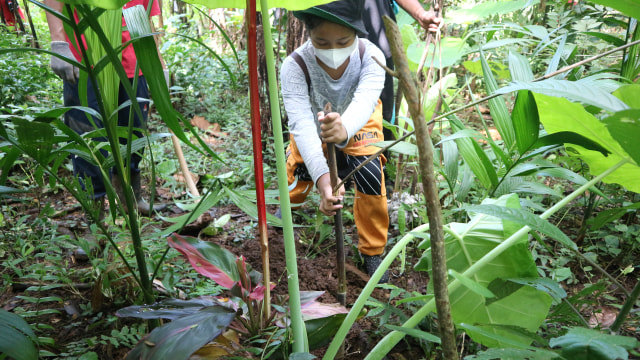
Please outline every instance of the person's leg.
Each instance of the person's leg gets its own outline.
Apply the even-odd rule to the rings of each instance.
[[[386,190],[383,171],[385,160],[384,156],[379,156],[379,158],[367,164],[353,175],[356,188],[353,212],[359,239],[358,248],[365,261],[365,266],[368,274],[372,275],[381,262],[380,256],[384,251],[387,240],[387,234],[389,222],[387,207]],[[354,169],[364,162],[368,157],[376,152],[378,148],[368,145],[382,140],[382,105],[380,100],[368,123],[351,139],[346,147],[342,150],[346,155],[349,170]],[[385,273],[380,282],[388,282],[388,273]]]
[[[102,174],[98,166],[76,155],[71,155],[74,175],[78,177],[83,190],[92,192],[88,195],[94,200],[90,205],[92,209],[85,209],[85,218],[88,224],[92,223],[95,221],[101,221],[104,215],[104,200],[106,191]],[[71,129],[80,135],[99,129],[103,128],[103,124],[101,120],[94,118],[89,118],[85,112],[77,109],[71,109],[64,114],[64,123]],[[90,253],[97,253],[101,245],[96,235],[90,230],[80,237],[87,243],[87,247],[77,247],[72,251],[73,255],[77,261],[88,261]],[[64,106],[81,106],[78,87],[77,83],[73,84],[67,82],[63,82],[63,100]],[[87,88],[88,107],[98,111],[98,105],[93,88],[89,81]],[[106,141],[106,138],[95,138],[94,141]],[[106,157],[108,154],[105,150],[101,150],[102,155]]]
[[[387,234],[389,223],[387,207],[386,191],[382,169],[384,160],[381,156],[379,159],[367,163],[364,167],[354,174],[354,180],[356,187],[354,205],[354,218],[358,232],[359,237],[358,248],[360,253],[364,255],[373,256],[382,254],[387,241]],[[350,169],[354,169],[366,160],[369,156],[352,156],[348,155],[347,159]]]
[[[74,175],[79,177],[83,189],[85,190],[89,187],[93,192],[93,198],[101,198],[105,196],[106,192],[102,175],[98,166],[76,155],[71,156],[74,173]],[[96,118],[89,119],[84,111],[76,109],[71,109],[64,114],[64,123],[70,128],[80,135],[99,129],[103,128],[103,124],[101,120]],[[73,84],[64,81],[63,86],[63,102],[64,106],[81,106],[77,83]],[[98,112],[98,107],[93,88],[90,83],[87,86],[88,106]],[[108,156],[107,151],[101,150],[104,157]],[[96,138],[97,141],[107,141],[103,138]],[[87,181],[91,182],[91,186],[87,186]]]
[[[133,112],[132,125],[134,129],[143,129],[146,125],[148,117],[149,103],[148,101],[139,101],[138,104],[142,117],[140,117],[136,111]],[[144,76],[139,76],[136,97],[138,98],[149,99],[149,92],[147,83]],[[118,126],[121,127],[128,128],[129,126],[130,113],[131,107],[129,106],[118,111]],[[132,173],[136,172],[140,172],[139,166],[142,156],[143,151],[142,149],[131,154],[130,162],[129,162]],[[130,99],[122,84],[119,89],[119,103],[121,104]],[[132,139],[142,138],[145,135],[139,130],[134,130]],[[121,145],[127,144],[127,138],[121,137],[119,141]]]
[[[132,153],[129,159],[125,159],[131,171],[131,185],[134,195],[138,211],[145,215],[150,215],[152,210],[159,211],[166,207],[166,205],[160,204],[154,204],[153,209],[150,206],[142,197],[141,176],[139,166],[142,156],[144,150],[141,149]],[[132,115],[130,105],[118,111],[118,126],[122,128],[129,128],[130,118],[132,121],[132,125],[133,129],[132,140],[141,138],[145,135],[139,130],[146,126],[148,115],[149,101],[138,101],[141,117],[135,110]],[[149,92],[146,80],[142,75],[138,79],[136,98],[149,99]],[[124,190],[119,178],[116,174],[115,168],[113,169],[111,178],[114,187],[120,199],[124,200]],[[121,84],[119,91],[119,104],[129,100],[129,96]],[[118,142],[123,145],[127,144],[128,139],[125,137],[121,137]],[[127,210],[126,204],[124,207]]]
[[[291,135],[290,137],[290,143],[286,151],[286,165],[290,199],[292,209],[296,209],[303,205],[308,195],[312,190],[314,185],[296,145],[295,141]]]

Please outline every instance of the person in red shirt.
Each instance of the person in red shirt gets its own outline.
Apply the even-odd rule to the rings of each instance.
[[[8,26],[11,27],[15,26],[17,21],[16,16],[16,12],[23,20],[24,15],[18,5],[17,0],[0,0],[0,9],[3,22]]]
[[[81,106],[78,88],[79,69],[55,56],[51,56],[51,68],[63,81],[63,98],[64,106]],[[80,178],[82,186],[86,190],[86,183],[90,180],[94,198],[97,204],[102,204],[106,193],[104,182],[99,167],[75,155],[72,159],[74,174]],[[66,58],[82,61],[80,53],[65,32],[61,20],[51,14],[47,13],[47,21],[51,36],[51,47],[52,51]],[[155,206],[152,210],[148,203],[141,198],[141,180],[139,164],[141,159],[140,151],[131,155],[130,163],[131,171],[131,181],[139,212],[148,215],[154,210],[160,210],[162,206]],[[64,114],[64,123],[79,134],[97,130],[84,112],[77,109],[71,109]],[[122,51],[122,64],[130,80],[134,78],[137,59],[132,44]],[[138,101],[142,115],[140,119],[135,111],[133,127],[139,129],[143,128],[148,116],[148,102]],[[140,72],[137,87],[137,98],[149,99],[149,91],[144,75]],[[128,128],[130,108],[126,107],[118,112],[118,126]],[[88,83],[87,90],[88,106],[98,111],[98,103],[92,86]],[[130,0],[123,8],[141,5],[148,9],[150,0]],[[63,4],[55,0],[44,0],[44,4],[62,13]],[[112,183],[122,200],[122,186],[114,175],[112,169],[111,174]],[[129,99],[122,85],[120,85],[119,94],[119,103],[121,104]],[[156,0],[152,4],[150,16],[160,15],[160,9]],[[124,30],[121,37],[123,43],[131,39],[129,32]],[[94,118],[97,129],[104,127],[100,120]],[[134,131],[134,139],[144,137],[140,131]],[[127,26],[123,17],[122,23],[123,27]],[[121,143],[126,143],[126,139],[121,139]],[[105,158],[108,154],[103,149]],[[106,139],[97,139],[102,141]]]

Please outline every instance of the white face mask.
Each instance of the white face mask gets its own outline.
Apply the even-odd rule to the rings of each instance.
[[[335,69],[341,66],[354,51],[356,49],[358,40],[356,37],[352,43],[353,44],[345,48],[329,49],[315,49],[315,53],[317,58],[330,68]]]

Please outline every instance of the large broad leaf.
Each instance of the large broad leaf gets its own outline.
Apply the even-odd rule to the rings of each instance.
[[[510,51],[509,54],[509,70],[513,81],[521,81],[525,82],[532,81],[534,78],[530,63],[526,57],[518,53]]]
[[[562,97],[589,105],[592,105],[610,112],[615,112],[627,109],[629,107],[620,100],[598,85],[599,83],[592,80],[587,84],[584,80],[572,81],[564,80],[549,79],[537,82],[524,82],[516,81],[505,87],[499,89],[494,93],[501,94],[505,94],[516,91],[523,90],[529,90],[537,93],[551,96]],[[611,85],[608,81],[605,85]]]
[[[414,156],[414,157],[418,156],[418,150],[417,145],[406,141],[402,141],[389,148],[388,150],[394,153],[402,154],[408,156]],[[374,143],[370,144],[370,146],[374,146],[382,148],[388,146],[395,141],[381,141]]]
[[[537,4],[540,0],[505,0],[501,1],[489,1],[474,5],[474,6],[467,9],[458,9],[446,12],[447,20],[448,21],[460,24],[467,23],[472,23],[483,19],[490,16],[506,14],[512,12]]]
[[[116,316],[121,317],[132,317],[144,319],[165,319],[174,320],[196,313],[202,309],[214,306],[223,306],[223,303],[213,297],[205,296],[188,300],[172,299],[167,299],[151,305],[134,305],[121,309],[116,312]],[[229,307],[228,301],[224,307]]]
[[[586,111],[580,104],[576,104],[562,98],[536,94],[535,96],[539,111],[541,121],[547,132],[551,134],[562,131],[573,132],[596,142],[611,152],[606,156],[600,152],[586,149],[578,145],[567,145],[570,154],[577,155],[587,162],[592,175],[598,175],[614,166],[625,158],[629,162],[602,180],[607,183],[617,183],[634,192],[640,192],[640,167],[633,163],[632,159],[619,143],[611,136],[605,124]]]
[[[564,245],[572,249],[577,250],[577,246],[558,228],[549,222],[525,210],[517,208],[508,208],[503,206],[491,205],[475,205],[467,208],[467,211],[481,213],[528,226],[533,230],[540,232],[558,241]]]
[[[616,113],[609,117],[603,120],[612,137],[614,138],[631,157],[635,161],[636,165],[640,165],[640,109],[633,109]]]
[[[206,276],[225,288],[231,289],[236,282],[240,280],[240,276],[236,262],[236,256],[229,251],[212,242],[207,242],[191,237],[183,237],[175,234],[168,238],[168,242],[170,246],[176,249],[186,256],[195,270],[202,275]]]
[[[213,306],[202,310],[195,314],[183,317],[153,330],[148,337],[144,339],[127,355],[126,359],[134,360],[168,359],[177,360],[187,360],[190,355],[221,334],[228,325],[232,322],[236,315],[236,311],[219,306]]]
[[[529,91],[519,91],[514,106],[511,117],[512,117],[513,125],[517,147],[520,154],[527,152],[538,139],[538,137],[540,130],[540,124],[538,111],[533,94]]]
[[[633,18],[640,19],[640,0],[592,0],[592,2],[610,7],[620,11],[625,15]]]
[[[277,7],[280,8],[285,8],[289,10],[302,10],[314,6],[331,2],[333,0],[269,0],[267,5],[271,8]],[[246,0],[184,0],[185,2],[195,4],[202,4],[209,8],[246,8]],[[257,8],[259,12],[261,8],[261,0],[256,0]]]
[[[9,312],[0,308],[0,332],[3,336],[0,336],[0,353],[16,360],[34,360],[38,359],[38,351],[35,345],[37,342],[37,337],[27,323],[18,315]]]
[[[558,358],[560,355],[551,351],[540,349],[524,349],[506,348],[504,349],[489,349],[485,351],[482,351],[475,355],[470,355],[465,357],[464,360],[520,360],[524,359],[533,360],[546,360]]]
[[[632,109],[640,109],[640,84],[630,84],[626,85],[620,86],[617,90],[613,92],[613,95],[620,99]]]
[[[435,68],[440,68],[449,67],[459,62],[465,54],[470,51],[468,46],[465,40],[461,38],[447,37],[441,40],[438,47],[434,48],[433,44],[429,45],[428,57],[424,67],[426,68],[430,67],[432,56],[435,51],[435,58],[433,58],[433,63]],[[408,44],[406,53],[410,64],[415,64],[415,70],[411,65],[410,67],[413,71],[417,71],[417,65],[420,61],[425,48],[425,41],[420,41]]]
[[[604,360],[611,359],[628,359],[628,350],[638,346],[639,342],[635,339],[630,337],[611,335],[603,333],[597,330],[584,328],[573,328],[565,335],[557,338],[551,339],[550,343],[551,347],[561,347],[562,351],[561,355],[567,359],[576,360],[589,360],[600,359]]]
[[[305,320],[305,325],[309,343],[309,349],[316,349],[329,343],[329,342],[335,334],[346,316],[346,312],[328,316],[326,317]]]
[[[535,332],[545,319],[551,303],[551,296],[529,286],[514,287],[512,292],[499,293],[487,305],[487,298],[463,286],[450,293],[450,297],[453,320],[458,323],[517,326],[531,332]],[[462,273],[510,236],[521,226],[517,224],[487,215],[470,212],[471,220],[467,223],[450,223],[450,231],[446,231],[445,238],[448,268]],[[525,237],[491,261],[470,278],[476,283],[486,288],[496,279],[521,278],[535,278],[539,277]],[[524,348],[532,341],[527,337],[502,327],[495,327],[490,330],[495,336],[490,337],[470,330],[469,335],[476,341],[490,347],[503,347],[507,344],[495,339],[502,336],[509,340],[510,345],[519,344]],[[495,200],[486,199],[483,203],[519,208],[519,201],[516,195],[511,194]],[[430,270],[431,252],[426,250],[415,269],[422,270]]]
[[[29,121],[14,117],[13,122],[16,126],[16,130],[17,140],[20,144],[24,152],[39,163],[43,164],[47,164],[52,152],[54,143],[56,141],[54,128],[51,124],[33,121]]]
[[[512,121],[504,99],[501,96],[492,98],[488,102],[494,123],[504,142],[507,154],[511,153],[515,146],[516,139]],[[485,87],[488,94],[495,93],[498,89],[497,83],[495,78],[484,55],[482,52],[480,57],[485,83]]]
[[[498,178],[494,166],[484,150],[477,141],[468,137],[463,137],[455,140],[457,146],[460,154],[466,163],[476,176],[485,188],[489,189],[498,185]],[[461,121],[457,119],[454,119],[450,121],[452,130],[456,133],[465,130],[464,126]]]

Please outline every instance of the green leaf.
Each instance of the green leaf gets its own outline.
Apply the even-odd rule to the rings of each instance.
[[[444,166],[445,173],[449,184],[454,184],[457,182],[459,165],[458,158],[458,150],[454,142],[442,142],[442,150]],[[456,186],[452,186],[452,191],[454,187]]]
[[[231,218],[231,216],[230,214],[226,214],[218,218],[214,221],[214,226],[218,228],[220,228],[227,224]]]
[[[525,210],[512,208],[508,208],[494,205],[475,205],[467,208],[467,211],[481,213],[528,226],[533,230],[540,232],[558,241],[564,245],[572,249],[577,250],[577,245],[570,240],[559,228],[547,221]]]
[[[220,335],[233,320],[236,315],[234,310],[219,306],[215,306],[202,309],[197,313],[180,318],[155,329],[129,353],[125,359],[130,360],[141,360],[162,359],[185,360],[196,351]]]
[[[530,63],[526,57],[516,52],[510,51],[509,54],[509,68],[512,80],[525,82],[532,81],[534,78]]]
[[[607,148],[603,147],[600,143],[582,135],[571,131],[562,131],[546,135],[538,139],[532,148],[539,148],[554,145],[575,144],[589,150],[600,152],[604,157],[611,153]]]
[[[488,102],[489,106],[494,123],[504,142],[507,154],[511,152],[514,148],[516,140],[512,121],[504,99],[501,96],[492,98]],[[484,55],[482,52],[480,58],[482,63],[483,73],[487,94],[493,94],[498,90],[498,86],[494,76]]]
[[[316,356],[313,355],[309,353],[303,352],[296,352],[298,353],[294,353],[290,354],[289,358],[287,359],[292,360],[311,360],[316,359]]]
[[[551,351],[542,349],[526,349],[504,348],[502,349],[489,349],[485,351],[482,351],[475,355],[470,355],[465,357],[464,360],[520,360],[524,359],[533,360],[546,360],[560,357],[560,355]]]
[[[308,336],[310,349],[317,349],[329,343],[346,317],[345,313],[307,320],[304,321],[305,326]]]
[[[452,276],[456,279],[462,283],[462,285],[466,287],[473,292],[486,298],[493,298],[496,296],[492,292],[485,287],[459,273],[454,270],[450,269],[447,273]]]
[[[401,141],[389,149],[389,151],[409,156],[414,156],[414,157],[418,156],[418,149],[416,144],[413,144],[406,141]],[[395,141],[380,141],[369,145],[379,147],[381,148],[390,145]]]
[[[592,220],[591,230],[597,230],[601,228],[606,224],[616,220],[620,218],[630,210],[640,209],[640,202],[638,202],[633,204],[626,206],[606,210],[599,212],[597,216]]]
[[[552,58],[549,62],[548,68],[547,69],[545,73],[545,75],[549,75],[556,71],[557,70],[563,53],[564,53],[564,49],[567,37],[567,34],[563,35],[562,35],[560,39],[560,43],[557,48]]]
[[[455,139],[460,155],[462,156],[466,163],[484,187],[489,189],[498,185],[498,178],[494,167],[487,155],[478,143],[472,139],[468,138]],[[456,133],[464,130],[464,125],[457,119],[452,119],[451,124],[452,130]]]
[[[496,332],[496,328],[489,325],[487,326],[476,326],[465,323],[461,323],[457,325],[468,332],[485,337],[499,343],[501,347],[509,346],[514,347],[525,348],[529,348],[527,343],[517,341],[508,336],[505,336]],[[528,343],[532,342],[530,340]]]
[[[640,165],[640,109],[631,109],[613,114],[613,115],[603,120],[612,137],[616,140],[631,158],[635,161],[636,165]]]
[[[28,192],[28,190],[24,190],[16,189],[11,187],[3,186],[0,185],[0,194],[6,194],[19,193],[23,193]]]
[[[619,47],[625,45],[625,40],[610,34],[600,32],[596,32],[586,31],[587,32],[582,32],[583,34],[593,36],[610,44],[616,47]]]
[[[590,105],[592,105],[610,112],[615,112],[627,109],[629,107],[620,100],[601,87],[597,86],[599,83],[592,80],[589,83],[596,86],[588,86],[584,80],[573,81],[552,79],[547,79],[536,82],[526,82],[515,81],[505,87],[499,89],[494,93],[501,94],[505,94],[516,91],[523,90],[529,90],[535,93],[551,96],[560,97]]]
[[[385,324],[384,326],[392,330],[402,332],[413,337],[427,341],[439,344],[441,343],[441,339],[438,337],[427,332],[416,329],[410,328],[406,328],[399,326]]]
[[[425,64],[425,69],[430,66],[434,52],[435,52],[435,56],[433,59],[433,64],[436,69],[452,66],[456,64],[462,59],[464,55],[470,52],[470,50],[465,39],[453,37],[444,37],[441,41],[438,47],[436,47],[434,51],[434,45],[430,43],[429,47],[427,60]],[[415,63],[415,68],[411,71],[417,71],[417,65],[420,61],[425,48],[425,41],[416,41],[411,43],[407,47],[406,52],[410,65]]]
[[[16,360],[38,360],[38,352],[36,348],[37,338],[27,323],[18,315],[9,312],[0,308],[0,332],[3,336],[0,336],[0,353],[10,357]]]
[[[545,319],[551,304],[551,298],[548,294],[533,288],[525,286],[496,301],[486,304],[486,298],[472,291],[462,285],[450,293],[451,309],[454,322],[459,323],[506,325],[520,326],[530,332],[535,332]],[[510,222],[495,217],[477,213],[469,212],[470,219],[468,223],[451,223],[445,232],[445,242],[447,257],[447,268],[462,274],[512,234]],[[533,278],[538,277],[536,265],[528,248],[526,237],[522,237],[514,244],[477,271],[470,279],[482,286],[486,287],[497,278]],[[504,346],[510,343],[516,343],[523,347],[529,342],[530,338],[498,327],[490,329],[492,336],[477,332],[468,332],[473,340],[490,347]],[[510,194],[497,200],[487,199],[482,203],[506,206],[520,206],[516,195]],[[431,253],[429,249],[424,252],[415,269],[430,271]],[[509,341],[502,341],[495,337],[505,337]]]
[[[451,22],[459,24],[468,24],[479,21],[487,17],[492,16],[505,14],[519,10],[539,3],[539,0],[504,0],[500,1],[489,1],[477,4],[474,6],[467,9],[457,9],[446,12],[447,22]]]
[[[631,108],[636,109],[640,109],[640,84],[630,84],[621,86],[612,94],[621,100]]]
[[[194,211],[177,217],[159,217],[164,221],[174,223],[156,235],[159,237],[164,237],[178,231],[188,224],[197,220],[199,216],[213,207],[224,197],[222,191],[217,193],[207,193],[204,198],[200,199]]]
[[[506,280],[510,282],[533,287],[537,289],[545,292],[552,296],[555,301],[558,302],[567,297],[567,293],[566,292],[559,282],[549,278],[512,278]]]
[[[121,317],[133,317],[143,319],[163,319],[174,320],[189,315],[194,314],[204,308],[214,306],[224,306],[215,297],[200,297],[188,300],[172,299],[167,299],[151,305],[134,305],[121,309],[116,312],[116,316]]]
[[[563,131],[574,132],[599,144],[611,152],[607,157],[596,151],[586,149],[578,145],[568,146],[569,153],[580,157],[588,163],[591,174],[596,176],[609,169],[624,159],[629,162],[602,180],[607,183],[616,183],[626,187],[629,191],[640,192],[640,182],[636,180],[640,178],[640,169],[622,147],[610,134],[605,124],[586,111],[581,105],[572,103],[565,99],[537,94],[535,96],[539,111],[541,121],[547,132],[551,134]]]
[[[518,91],[518,95],[512,111],[513,128],[514,128],[516,143],[519,153],[523,154],[528,151],[537,140],[540,130],[540,124],[538,111],[533,94],[529,91]]]
[[[636,19],[640,19],[640,1],[636,0],[593,0],[592,2],[610,7],[619,11],[625,15]]]
[[[629,337],[614,335],[608,335],[597,330],[577,327],[571,329],[563,336],[556,338],[550,340],[550,346],[562,348],[562,356],[568,359],[577,360],[610,359],[628,359],[628,350],[635,348],[639,343],[636,339]]]

